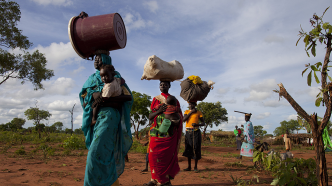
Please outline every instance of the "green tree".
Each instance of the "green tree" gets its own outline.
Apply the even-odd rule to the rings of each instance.
[[[66,128],[65,131],[66,134],[72,134],[72,129]]]
[[[259,125],[258,126],[254,126],[254,133],[255,137],[264,137],[267,132],[266,130],[263,130],[263,126]]]
[[[55,127],[57,131],[60,131],[58,132],[62,131],[63,123],[59,121],[57,122],[56,122],[51,126],[54,127]]]
[[[39,123],[43,120],[47,120],[53,115],[49,113],[50,112],[43,110],[39,110],[41,109],[37,108],[37,102],[35,108],[31,107],[24,112],[24,113],[28,120],[32,120],[34,121],[35,129],[38,130],[39,135],[39,139],[41,137],[40,132],[44,130],[45,126],[46,125]]]
[[[6,81],[10,78],[15,78],[20,79],[22,84],[26,81],[30,81],[33,85],[35,90],[43,89],[43,85],[41,83],[42,80],[47,80],[54,76],[53,70],[46,69],[47,60],[44,55],[37,50],[31,54],[25,51],[33,44],[28,40],[26,36],[22,35],[22,30],[17,29],[17,22],[19,22],[21,17],[20,7],[17,2],[2,0],[0,2],[0,46],[13,49],[18,48],[24,53],[22,54],[18,54],[10,53],[2,48],[0,48],[0,76],[4,77],[0,84],[0,85]]]
[[[9,127],[12,131],[18,131],[16,130],[21,129],[24,127],[21,127],[25,124],[26,120],[21,118],[15,118],[10,122]]]
[[[275,129],[273,133],[274,133],[275,136],[278,136],[286,133],[287,130],[290,133],[294,133],[294,131],[299,130],[301,127],[297,120],[292,120],[294,119],[287,121],[285,120],[281,122],[280,121],[280,126]]]
[[[217,126],[223,122],[228,122],[227,111],[224,107],[223,109],[222,106],[220,102],[219,101],[215,103],[207,102],[201,102],[197,105],[197,109],[202,112],[204,120],[206,125],[204,126],[203,135],[204,139],[206,136],[206,130],[208,126],[211,128],[214,126]]]
[[[7,123],[5,124],[0,124],[0,131],[5,131],[10,130],[9,125],[11,123]]]
[[[84,133],[80,127],[79,129],[75,129],[74,132],[76,134],[84,134]]]
[[[145,94],[142,94],[138,92],[132,91],[133,98],[134,100],[130,114],[132,122],[132,125],[134,128],[137,140],[138,139],[139,139],[138,133],[140,125],[144,126],[149,120],[148,118],[149,114],[149,108],[151,105],[151,97]]]
[[[310,115],[293,99],[291,95],[287,92],[282,83],[278,84],[280,90],[275,90],[275,92],[279,93],[279,97],[284,97],[292,106],[301,117],[310,124],[311,129],[314,141],[314,145],[316,153],[316,176],[320,186],[328,185],[328,178],[325,155],[324,144],[322,136],[324,128],[326,127],[331,116],[332,106],[332,83],[327,81],[328,79],[332,81],[332,78],[328,74],[328,70],[330,59],[332,48],[331,44],[332,36],[332,25],[328,22],[323,22],[323,17],[325,13],[329,7],[325,11],[321,17],[320,17],[315,14],[313,16],[310,20],[311,25],[313,28],[310,32],[306,32],[301,28],[299,35],[300,37],[296,44],[296,46],[302,37],[305,44],[305,51],[310,58],[309,49],[314,58],[316,55],[316,46],[318,42],[324,45],[326,45],[325,49],[326,49],[325,55],[323,63],[322,62],[318,62],[313,65],[307,64],[305,65],[306,69],[302,72],[302,76],[309,68],[310,71],[307,77],[307,82],[308,86],[312,86],[311,85],[313,75],[316,83],[321,85],[319,93],[315,102],[316,107],[321,105],[326,106],[326,110],[323,118],[320,124],[319,124],[316,113]],[[317,73],[322,75],[318,77]]]

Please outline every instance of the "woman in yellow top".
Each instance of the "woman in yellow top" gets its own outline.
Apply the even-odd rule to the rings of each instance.
[[[203,126],[205,125],[203,115],[201,111],[196,110],[196,108],[195,108],[197,104],[196,102],[188,102],[189,104],[189,109],[191,110],[186,110],[184,114],[183,121],[187,122],[186,123],[185,145],[185,150],[183,154],[183,156],[187,157],[188,159],[188,168],[184,169],[184,171],[191,171],[191,159],[195,159],[195,164],[194,171],[198,172],[197,166],[198,160],[201,159],[201,132],[199,128],[199,126]],[[199,124],[199,121],[201,121],[201,124]]]

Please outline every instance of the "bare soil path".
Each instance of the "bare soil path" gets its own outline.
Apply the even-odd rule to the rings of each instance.
[[[0,153],[0,186],[25,186],[29,185],[54,186],[70,186],[83,185],[87,150],[83,154],[73,151],[71,155],[63,156],[48,156],[45,160],[42,155],[37,156],[27,155],[23,156],[13,154],[20,146],[10,148],[7,153]],[[234,185],[231,176],[245,180],[253,180],[257,185],[270,185],[273,179],[270,173],[263,171],[259,172],[253,168],[253,164],[248,157],[240,161],[235,158],[239,153],[234,147],[217,147],[203,146],[202,149],[203,158],[199,161],[198,167],[199,171],[198,174],[192,171],[188,172],[182,170],[187,167],[187,159],[179,152],[179,162],[181,171],[172,182],[173,185],[178,186],[184,185],[187,186],[211,186]],[[145,154],[137,153],[129,153],[129,161],[125,167],[125,171],[119,179],[121,185],[126,186],[130,186],[141,185],[146,182],[150,181],[150,172],[146,173],[140,172],[145,166]],[[293,151],[294,157],[303,158],[314,158],[314,150],[306,150],[303,146],[303,149]],[[326,153],[328,171],[331,176],[332,171],[332,153]],[[33,150],[32,144],[25,144],[25,152]],[[259,184],[253,178],[254,174],[259,176]],[[332,179],[329,178],[330,184],[332,184]]]

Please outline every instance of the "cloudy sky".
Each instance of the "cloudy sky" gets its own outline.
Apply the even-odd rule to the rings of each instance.
[[[82,111],[78,96],[82,86],[86,80],[94,71],[93,62],[80,58],[73,49],[70,43],[68,35],[68,21],[83,10],[91,16],[113,13],[118,12],[122,17],[126,26],[127,36],[127,44],[125,48],[111,52],[113,64],[126,80],[131,90],[147,94],[153,97],[160,94],[158,81],[139,80],[143,73],[143,67],[149,56],[156,55],[166,61],[178,60],[184,66],[185,76],[198,75],[204,80],[211,80],[216,82],[215,87],[204,101],[209,102],[221,102],[223,107],[227,109],[229,121],[211,129],[233,130],[235,125],[244,123],[244,116],[233,111],[237,110],[253,113],[251,121],[256,125],[262,125],[270,134],[283,120],[296,119],[296,113],[285,99],[279,99],[279,95],[271,91],[278,88],[277,84],[282,82],[287,90],[310,115],[316,111],[320,117],[324,114],[324,107],[316,108],[314,104],[315,97],[318,92],[318,85],[314,83],[311,88],[306,85],[306,78],[301,76],[304,64],[322,61],[325,54],[324,46],[318,46],[316,58],[312,57],[308,58],[304,50],[303,41],[296,46],[300,24],[305,31],[311,31],[309,20],[315,12],[320,16],[327,7],[331,5],[331,1],[282,1],[264,1],[260,0],[246,1],[240,0],[234,1],[212,0],[207,1],[199,0],[176,0],[165,1],[143,0],[139,1],[133,0],[124,1],[116,0],[17,0],[21,9],[21,19],[18,26],[34,45],[30,48],[31,52],[37,49],[45,55],[48,61],[47,68],[54,70],[55,76],[43,83],[45,90],[34,91],[32,85],[28,82],[22,86],[18,80],[10,80],[0,86],[0,123],[5,123],[10,121],[15,117],[25,118],[23,112],[30,107],[34,107],[37,99],[39,108],[52,112],[52,117],[45,123],[50,125],[58,121],[64,122],[65,127],[70,128],[70,115],[69,111],[76,102],[74,117],[74,128],[81,127]],[[183,109],[187,109],[187,104],[180,96],[180,82],[173,82],[169,93],[178,97]],[[325,14],[325,21],[331,21],[332,9]],[[32,122],[28,120],[24,127],[32,126]]]

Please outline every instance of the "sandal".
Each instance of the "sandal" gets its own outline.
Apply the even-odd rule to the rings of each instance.
[[[149,181],[148,183],[144,183],[143,186],[156,186],[157,184],[153,181]]]
[[[191,171],[191,168],[185,168],[187,169],[182,169],[185,171]]]
[[[163,184],[156,184],[159,186],[172,186],[171,182],[167,182]]]

